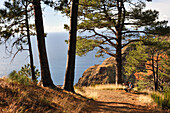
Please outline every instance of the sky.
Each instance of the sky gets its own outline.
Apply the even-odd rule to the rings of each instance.
[[[51,8],[49,7],[45,7],[43,4],[42,8],[44,9],[43,13],[44,27],[45,32],[49,33],[50,32],[65,32],[66,30],[64,28],[64,24],[69,24],[69,18],[63,15],[59,12],[55,11]],[[152,2],[147,2],[146,7],[148,9],[156,10],[159,11],[159,19],[162,20],[169,20],[168,25],[170,25],[170,10],[169,3],[170,5],[170,0],[152,0]],[[0,0],[0,9],[3,5],[3,1],[5,0]]]

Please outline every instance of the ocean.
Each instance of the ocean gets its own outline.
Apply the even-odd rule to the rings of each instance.
[[[49,63],[50,70],[52,78],[53,81],[55,85],[62,85],[64,81],[64,79],[66,67],[67,54],[68,46],[65,42],[68,38],[68,33],[66,32],[61,32],[59,33],[48,33],[46,39],[46,46]],[[14,60],[11,63],[12,55],[10,58],[9,56],[6,52],[5,54],[5,47],[2,43],[2,45],[0,45],[0,77],[7,75],[14,70],[20,70],[20,68],[24,65],[29,63],[29,60],[28,51],[24,51],[17,54]],[[109,57],[109,56],[106,55],[104,58],[96,58],[95,55],[96,51],[95,50],[91,52],[90,52],[85,56],[79,57],[81,56],[76,56],[75,74],[75,78],[74,83],[77,83],[79,78],[81,77],[83,73],[87,68],[96,64],[101,64],[105,59]],[[32,46],[34,59],[34,65],[39,69],[40,69],[38,53],[36,37],[31,37]]]

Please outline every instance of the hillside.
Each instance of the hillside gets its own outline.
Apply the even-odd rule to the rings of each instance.
[[[166,111],[162,111],[158,109],[157,108],[156,104],[146,102],[142,100],[137,99],[141,96],[146,96],[146,94],[131,92],[133,93],[127,93],[123,90],[99,89],[87,88],[89,87],[81,88],[76,88],[76,90],[77,94],[70,93],[59,88],[56,88],[55,90],[43,87],[31,85],[31,84],[26,86],[16,83],[10,82],[5,78],[1,79],[0,80],[0,113],[64,113],[62,112],[70,113],[96,113],[101,112],[108,113],[106,112],[113,113],[125,113],[129,112],[148,113],[152,112],[153,113],[157,113],[164,112],[166,113]],[[144,98],[147,99],[149,98]]]
[[[51,113],[68,112],[72,112],[87,111],[89,110],[85,108],[88,107],[88,99],[82,97],[78,95],[70,93],[58,88],[55,90],[43,87],[31,85],[24,86],[17,83],[8,82],[8,80],[6,79],[0,79],[0,113],[18,113],[22,112],[27,113]]]

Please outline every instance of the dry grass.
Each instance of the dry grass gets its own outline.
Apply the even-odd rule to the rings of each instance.
[[[61,89],[55,89],[55,90],[48,88],[37,86],[36,86],[32,84],[26,86],[19,84],[11,82],[7,82],[9,81],[5,78],[1,79],[0,80],[0,113],[23,113],[21,112],[28,113],[50,113],[67,112],[71,113],[71,112],[75,113],[79,113],[81,111],[87,111],[89,110],[85,108],[88,107],[87,100],[87,99],[75,94],[70,93]]]
[[[84,96],[91,99],[96,100],[98,97],[99,96],[97,92],[93,91],[86,91],[86,93],[85,94],[81,94]]]
[[[89,90],[86,89],[89,87],[80,87],[82,88],[78,87],[75,87],[75,92],[86,97],[90,99],[96,100],[98,97],[99,96],[97,92]]]
[[[88,87],[86,88],[93,89],[106,90],[122,90],[126,87],[122,85],[108,84],[103,84],[101,85],[97,85]]]
[[[103,85],[98,85],[86,87],[75,87],[75,92],[84,96],[91,99],[96,100],[99,96],[99,94],[95,91],[93,90],[122,90],[126,87],[122,85],[108,84],[101,84]]]
[[[143,103],[148,104],[154,103],[153,102],[153,100],[150,95],[139,95],[138,100]]]

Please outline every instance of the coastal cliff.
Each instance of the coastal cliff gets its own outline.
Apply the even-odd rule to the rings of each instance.
[[[115,65],[114,67],[115,63],[115,59],[114,57],[111,57],[107,58],[107,59],[103,61],[103,63],[99,65],[95,65],[90,67],[86,70],[84,72],[82,76],[79,80],[77,84],[75,85],[80,87],[83,86],[89,86],[99,84],[103,84],[114,83],[115,81]]]

